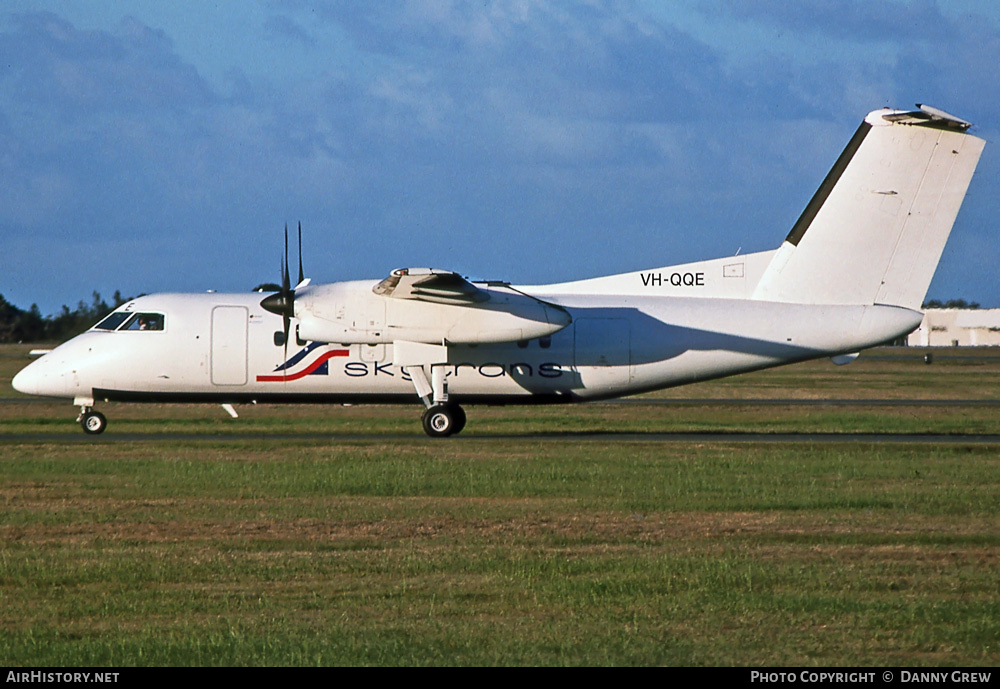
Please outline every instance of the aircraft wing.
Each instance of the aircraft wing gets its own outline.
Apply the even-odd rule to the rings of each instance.
[[[458,305],[486,302],[490,295],[453,271],[426,268],[404,268],[395,270],[385,279],[373,288],[374,293],[381,296],[399,299],[411,299],[436,303]]]

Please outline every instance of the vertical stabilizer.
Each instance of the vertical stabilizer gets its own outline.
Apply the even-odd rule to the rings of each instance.
[[[918,111],[877,110],[867,116],[800,217],[761,278],[752,298],[759,300],[813,304],[896,305],[919,310],[985,144],[983,140],[965,133],[971,124],[930,106],[920,106]]]

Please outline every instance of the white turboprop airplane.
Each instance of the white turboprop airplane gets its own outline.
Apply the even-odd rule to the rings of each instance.
[[[286,244],[281,290],[261,300],[259,294],[161,294],[141,297],[121,306],[91,329],[49,352],[14,376],[13,387],[28,394],[73,398],[85,433],[96,434],[106,429],[106,417],[93,409],[96,400],[220,403],[234,417],[236,403],[396,403],[422,399],[424,431],[435,438],[461,432],[467,418],[460,404],[566,403],[612,398],[827,356],[845,364],[861,350],[907,334],[921,323],[920,308],[985,143],[966,133],[971,124],[935,108],[918,105],[917,111],[877,110],[867,116],[778,250],[558,284],[516,287],[504,282],[470,282],[453,272],[433,269],[399,269],[384,279],[313,285],[302,276],[300,228],[299,283],[291,289]]]

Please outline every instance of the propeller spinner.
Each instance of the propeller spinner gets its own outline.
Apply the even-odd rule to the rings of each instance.
[[[294,314],[294,308],[295,290],[291,288],[288,261],[288,232],[286,223],[284,234],[284,253],[281,264],[281,287],[279,291],[264,298],[260,303],[264,309],[277,315],[281,315],[283,319],[284,345],[287,353],[287,345],[290,328],[290,321]],[[304,286],[309,283],[304,278],[301,247],[301,222],[298,224],[298,272],[299,278],[296,288]]]

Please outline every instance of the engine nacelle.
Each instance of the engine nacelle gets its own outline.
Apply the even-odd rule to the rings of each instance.
[[[366,281],[310,286],[296,291],[294,306],[299,339],[347,344],[362,343],[367,344],[390,343],[397,340],[434,344],[479,344],[513,342],[549,336],[573,322],[570,314],[563,308],[518,292],[505,285],[488,285],[479,287],[489,298],[475,303],[456,304],[382,296],[371,291],[375,283]]]

